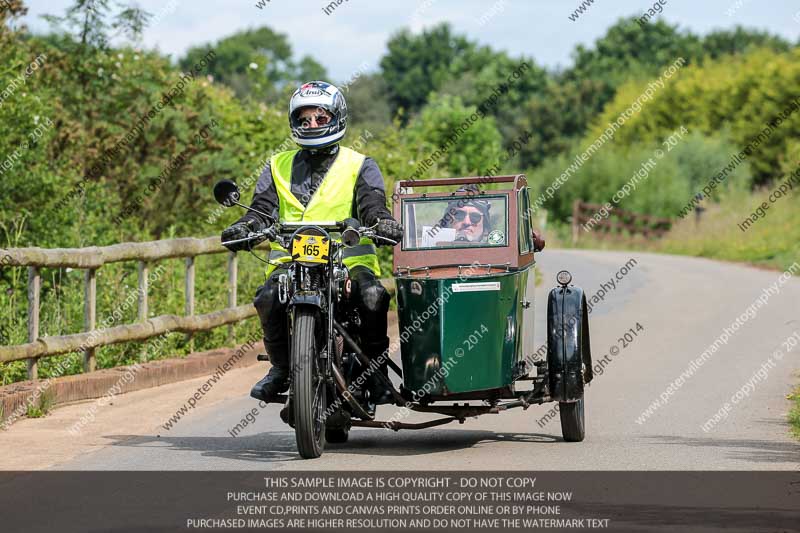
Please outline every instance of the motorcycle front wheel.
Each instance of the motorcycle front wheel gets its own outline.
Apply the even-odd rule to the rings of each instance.
[[[326,403],[326,388],[323,373],[317,353],[317,309],[295,308],[294,324],[291,341],[293,368],[295,434],[299,454],[306,459],[318,458],[322,455],[326,442],[325,434],[324,407]]]

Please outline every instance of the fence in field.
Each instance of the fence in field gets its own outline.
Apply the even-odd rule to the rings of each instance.
[[[620,235],[627,233],[633,235],[642,235],[646,238],[661,237],[671,229],[673,221],[670,219],[641,214],[614,208],[609,210],[606,205],[587,203],[578,199],[573,203],[572,228],[572,237],[573,243],[577,242],[581,233],[590,231],[597,235],[605,236]]]
[[[103,346],[132,341],[143,341],[170,332],[194,333],[213,329],[225,325],[229,325],[229,340],[233,338],[233,324],[256,314],[253,304],[237,306],[237,281],[238,265],[236,256],[220,245],[219,237],[204,238],[186,238],[137,243],[122,243],[110,246],[67,249],[24,248],[0,250],[1,267],[28,267],[28,343],[19,345],[0,346],[0,363],[27,360],[28,379],[38,379],[38,359],[67,353],[82,352],[84,372],[93,372],[96,367],[96,349]],[[68,267],[84,270],[84,331],[76,334],[44,337],[39,337],[40,319],[41,268],[63,268]],[[133,261],[138,262],[138,322],[98,329],[96,324],[97,270],[108,264]],[[148,284],[150,268],[158,260],[185,258],[185,310],[183,316],[165,315],[148,318]],[[227,270],[227,308],[203,315],[195,315],[195,258],[200,255],[228,253]]]

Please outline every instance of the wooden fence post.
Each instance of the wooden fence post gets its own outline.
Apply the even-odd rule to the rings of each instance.
[[[148,319],[148,302],[149,280],[149,267],[146,261],[138,261],[138,322],[146,322]],[[145,362],[147,358],[147,345],[145,342],[140,357],[141,362]]]
[[[40,272],[38,267],[33,266],[28,268],[28,342],[34,342],[39,338],[41,278]],[[27,360],[27,375],[29,380],[38,380],[38,358],[31,358]]]
[[[573,204],[572,221],[572,243],[573,245],[577,243],[579,234],[580,217],[581,209],[581,199],[576,199]]]
[[[195,257],[187,257],[185,260],[185,316],[193,316],[195,313]],[[194,344],[193,335],[190,334],[186,336],[189,343],[189,350],[194,351]]]
[[[231,252],[228,256],[228,307],[233,308],[237,306],[237,289],[238,267],[238,262],[236,253]],[[228,327],[228,344],[231,345],[235,342],[235,325],[231,323]]]
[[[148,310],[149,270],[148,264],[143,261],[138,261],[138,319],[141,323],[148,319]]]
[[[96,327],[96,269],[88,269],[85,273],[85,296],[84,319],[84,328],[86,332],[92,332]],[[96,368],[95,348],[88,348],[84,351],[83,358],[83,366],[84,372],[93,372]]]

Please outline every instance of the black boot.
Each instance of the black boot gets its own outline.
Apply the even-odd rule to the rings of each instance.
[[[385,377],[386,381],[390,381],[388,375],[387,363],[381,361],[381,356],[376,356],[370,359],[379,362],[379,366],[369,376],[367,383],[367,388],[369,395],[370,402],[376,405],[390,404],[394,402],[394,397],[388,385],[381,377]]]
[[[367,341],[363,342],[363,349],[373,363],[377,363],[377,367],[369,377],[367,385],[370,395],[370,402],[376,405],[390,404],[394,402],[394,397],[384,380],[378,375],[380,374],[389,380],[386,358],[388,357],[389,339],[390,338],[386,337],[377,341]]]
[[[379,372],[388,377],[385,366],[378,370],[371,376],[370,376],[368,388],[370,396],[370,402],[376,405],[390,404],[394,403],[394,397],[390,390],[376,374]]]
[[[277,346],[273,345],[267,347],[272,366],[267,375],[254,385],[250,392],[250,396],[254,398],[268,403],[274,400],[277,395],[284,393],[289,389],[289,380],[291,373],[291,368],[288,351],[285,346]]]

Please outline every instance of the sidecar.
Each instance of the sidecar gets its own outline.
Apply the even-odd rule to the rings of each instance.
[[[547,343],[537,348],[534,338],[535,253],[527,180],[523,175],[482,178],[458,178],[398,182],[395,192],[394,215],[406,228],[402,244],[395,248],[393,266],[397,297],[403,382],[399,393],[418,411],[438,412],[456,419],[548,402],[559,402],[563,437],[570,442],[584,439],[584,385],[592,379],[587,306],[583,290],[570,284],[571,277],[567,271],[559,273],[559,285],[548,293]],[[483,401],[478,405],[452,402]]]

